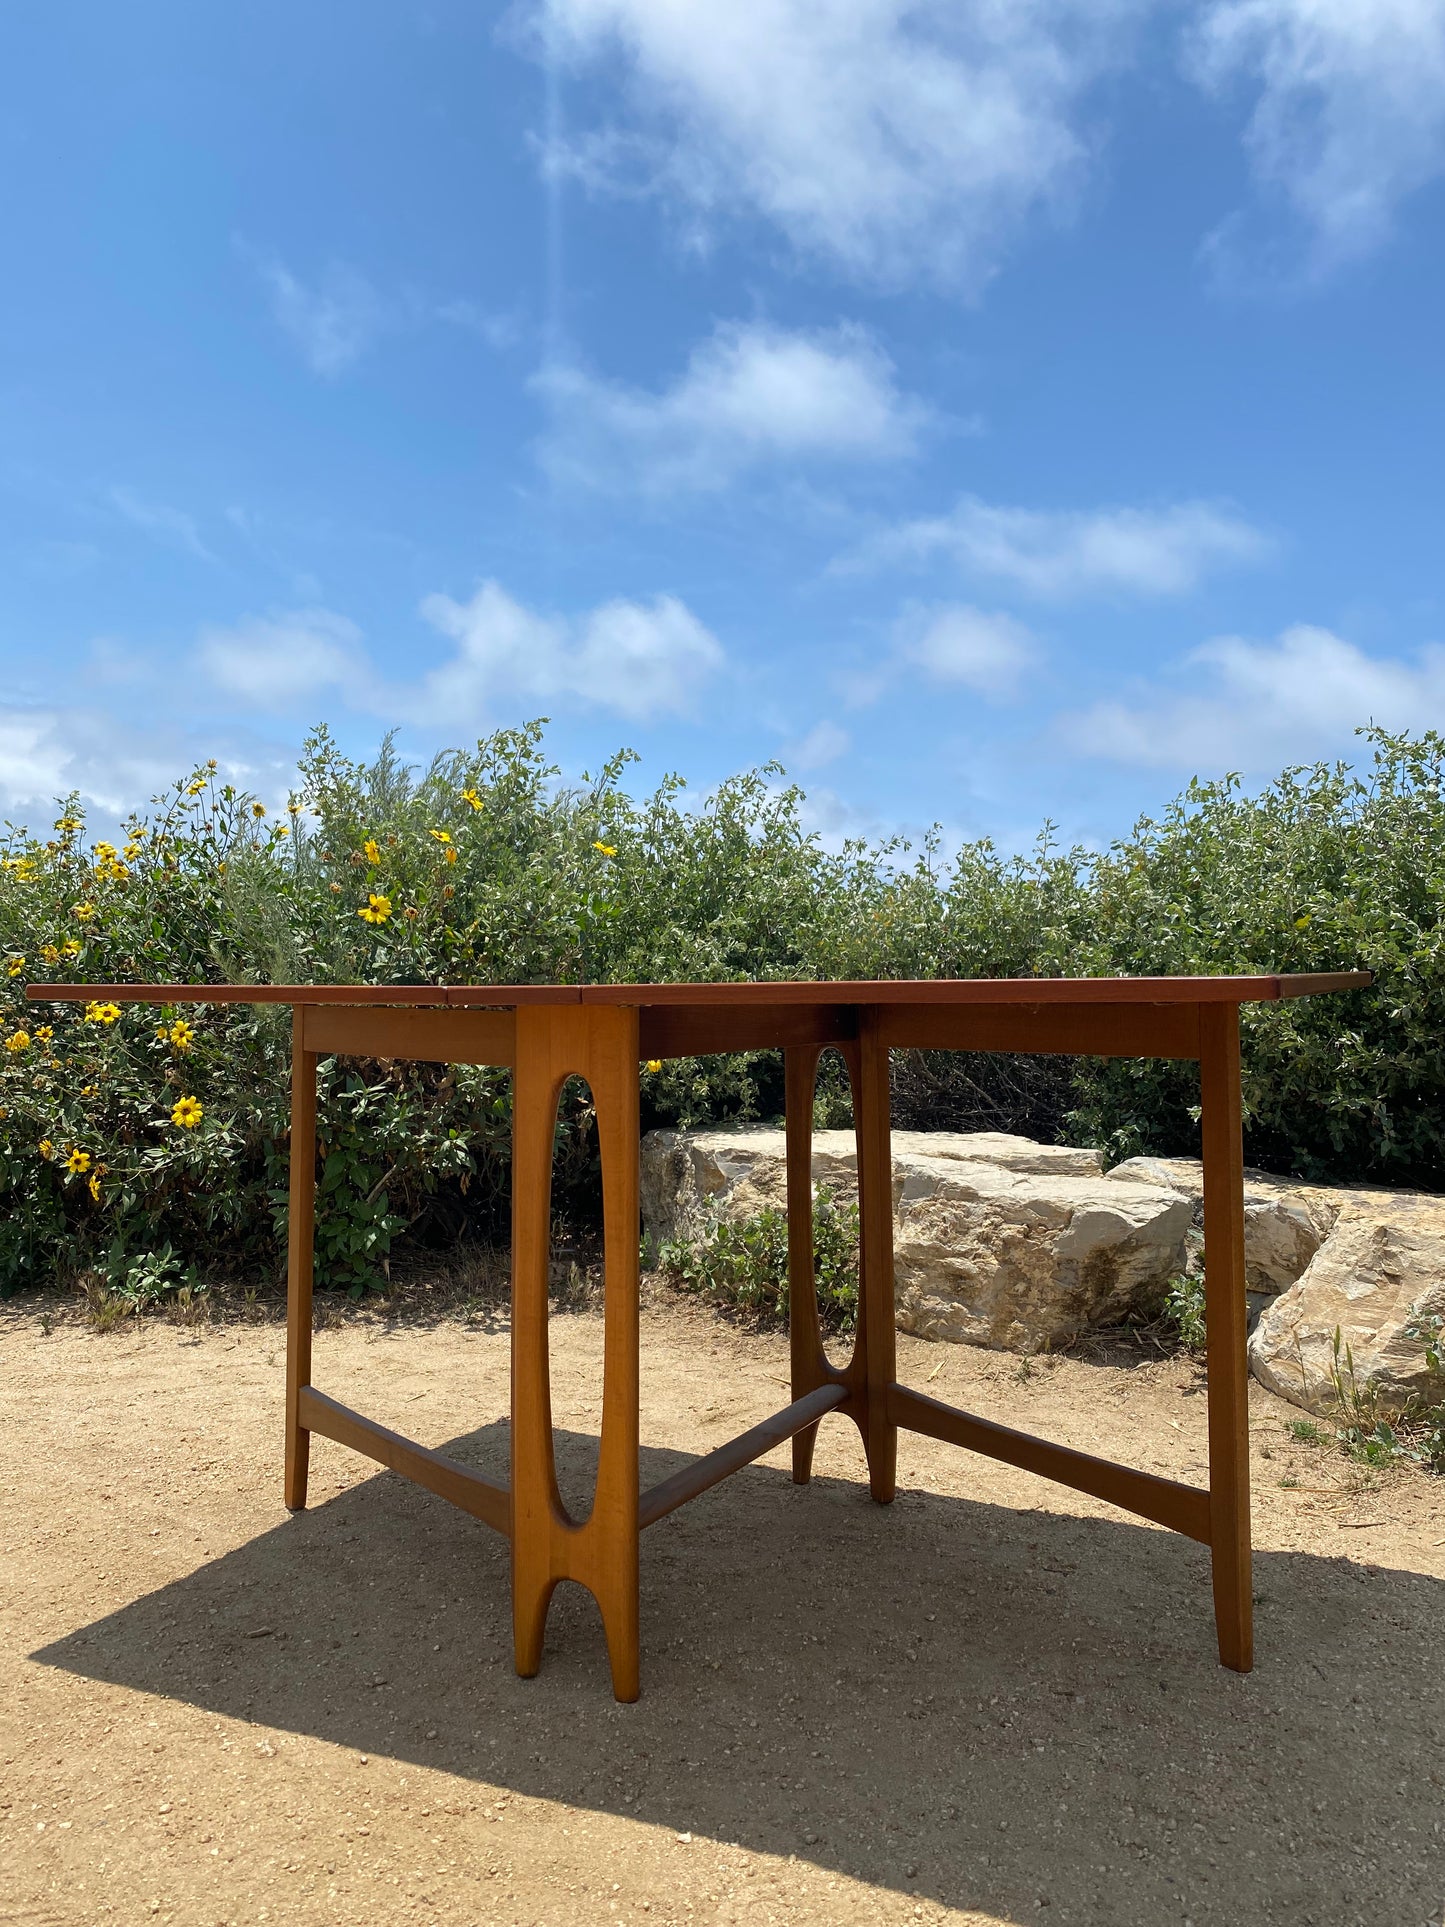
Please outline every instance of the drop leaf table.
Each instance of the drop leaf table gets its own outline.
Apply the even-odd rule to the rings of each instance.
[[[845,1415],[860,1431],[874,1501],[894,1498],[897,1431],[921,1432],[1058,1481],[1208,1545],[1219,1656],[1225,1667],[1249,1671],[1252,1647],[1239,1009],[1242,1004],[1362,988],[1368,972],[1311,975],[566,986],[31,985],[34,1000],[277,1003],[293,1006],[285,1502],[293,1510],[306,1506],[309,1437],[317,1431],[415,1480],[509,1538],[515,1661],[523,1677],[538,1672],[549,1599],[561,1579],[580,1581],[599,1602],[617,1699],[635,1700],[640,1684],[639,1533],[682,1504],[791,1438],[794,1481],[807,1483],[818,1424],[829,1412]],[[948,1406],[896,1381],[888,1051],[903,1047],[1196,1060],[1200,1069],[1206,1270],[1208,1485],[1204,1490],[1094,1457]],[[513,1079],[510,1483],[504,1484],[399,1435],[335,1401],[311,1383],[317,1059],[332,1054],[511,1067]],[[646,1491],[639,1491],[639,1064],[649,1059],[779,1048],[785,1059],[791,1401],[783,1410]],[[575,1520],[561,1502],[554,1468],[547,1319],[552,1151],[560,1090],[573,1074],[589,1083],[599,1132],[604,1209],[604,1357],[601,1435],[593,1505]],[[858,1151],[860,1291],[856,1346],[845,1368],[828,1363],[821,1341],[813,1274],[811,1131],[817,1061],[828,1047],[840,1050],[850,1076]]]

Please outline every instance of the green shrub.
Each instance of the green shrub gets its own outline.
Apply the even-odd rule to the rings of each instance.
[[[23,991],[46,980],[409,983],[985,976],[1374,968],[1376,987],[1348,997],[1245,1008],[1246,1150],[1252,1162],[1305,1175],[1445,1186],[1444,739],[1370,733],[1373,768],[1292,770],[1252,798],[1235,781],[1191,786],[1172,808],[1103,853],[1057,849],[1047,833],[1030,853],[1005,858],[984,840],[945,860],[937,839],[825,850],[803,826],[801,794],[772,767],[734,777],[696,805],[673,776],[644,798],[630,793],[626,752],[574,787],[562,785],[533,724],[411,770],[386,745],[370,764],[343,757],[324,729],[309,739],[292,802],[280,820],[206,764],[125,823],[118,845],[94,841],[73,798],[48,836],[10,827],[0,851],[0,1291],[169,1248],[185,1270],[275,1273],[287,1178],[289,1019],[273,1006],[34,1005]],[[441,1245],[503,1227],[509,1188],[510,1080],[496,1069],[324,1060],[320,1079],[321,1282],[358,1290],[384,1273],[398,1240]],[[1104,1144],[1110,1155],[1197,1150],[1197,1080],[1188,1065],[901,1055],[894,1069],[900,1119],[914,1124],[1017,1129]],[[643,1126],[777,1117],[784,1101],[779,1055],[743,1052],[643,1072]],[[595,1191],[596,1138],[585,1088],[565,1093],[558,1129],[558,1208],[581,1212]],[[826,1055],[817,1115],[839,1125],[851,1115],[841,1066]]]
[[[657,1268],[679,1289],[705,1296],[719,1305],[769,1321],[786,1319],[789,1305],[787,1220],[785,1213],[769,1207],[743,1220],[715,1219],[697,1238],[664,1241],[656,1255]],[[821,1322],[827,1330],[850,1330],[856,1325],[858,1300],[858,1250],[859,1216],[856,1206],[840,1205],[826,1186],[815,1186],[813,1224],[815,1293]]]

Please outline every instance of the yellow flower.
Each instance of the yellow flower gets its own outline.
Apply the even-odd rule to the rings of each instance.
[[[595,840],[592,845],[593,849],[603,856],[609,858],[616,855],[616,846],[610,846],[599,840]]]
[[[53,1040],[53,1027],[46,1025],[38,1028],[35,1035],[37,1041],[48,1044]]]
[[[10,978],[18,977],[23,971],[25,967],[25,958],[19,955],[15,955],[8,958],[7,963],[7,972]]]
[[[72,1145],[66,1163],[67,1173],[73,1175],[82,1175],[88,1171],[91,1161],[89,1154]]]
[[[102,867],[117,855],[116,847],[108,841],[102,841],[95,844],[93,854],[98,867]]]
[[[125,847],[123,854],[126,863],[133,862],[141,853],[141,846],[138,840],[132,839]]]
[[[95,1022],[107,1026],[113,1025],[119,1018],[121,1014],[119,1006],[111,1002],[87,1002],[84,1013],[84,1021]]]
[[[447,864],[455,864],[457,860],[457,852],[455,847],[448,847],[444,853]]]
[[[460,799],[468,804],[473,811],[480,811],[483,807],[483,799],[475,788],[469,787],[460,791]]]
[[[368,839],[362,847],[362,853],[370,864],[375,865],[379,864],[381,860],[381,850],[374,839]]]
[[[163,1024],[157,1028],[155,1035],[158,1040],[164,1042],[169,1040],[169,1031],[167,1026]]]
[[[452,839],[448,831],[433,828],[428,831],[429,835],[440,844],[447,845],[451,843]]]
[[[29,1048],[31,1040],[29,1034],[22,1029],[16,1031],[5,1039],[5,1049],[12,1054],[17,1054]]]
[[[50,944],[42,945],[39,953],[42,961],[49,966],[59,962],[62,952],[55,946]]]
[[[101,1200],[101,1189],[99,1176],[93,1173],[88,1180],[88,1189],[93,1200],[98,1204]]]
[[[251,807],[251,811],[254,818],[259,819],[264,818],[267,813],[265,806],[258,801],[253,801]]]
[[[279,823],[272,826],[272,834],[273,838],[283,838],[289,835],[290,830],[288,825]]]
[[[187,1052],[192,1046],[194,1034],[193,1028],[189,1022],[182,1019],[175,1022],[167,1033],[163,1032],[176,1049]]]
[[[68,939],[61,946],[61,954],[68,957],[75,957],[80,955],[83,946],[78,940]]]
[[[82,819],[67,815],[55,821],[54,826],[57,830],[69,835],[82,827]]]
[[[72,910],[75,917],[83,922],[92,920],[95,915],[95,905],[88,903],[78,903],[72,906]]]
[[[197,781],[187,786],[185,793],[188,796],[193,798],[202,794],[204,790],[205,786],[203,782]]]
[[[203,1109],[196,1097],[183,1095],[174,1106],[171,1112],[171,1119],[174,1124],[184,1129],[192,1129],[199,1123],[203,1115]]]
[[[390,917],[392,908],[391,899],[384,894],[370,893],[368,903],[357,910],[357,915],[363,920],[374,925],[382,924]]]
[[[54,1154],[54,1144],[49,1138],[44,1138],[39,1142],[38,1149],[43,1159],[50,1160]]]
[[[645,1068],[648,1072],[655,1073],[660,1072],[663,1066],[662,1060],[659,1059],[647,1060]]]

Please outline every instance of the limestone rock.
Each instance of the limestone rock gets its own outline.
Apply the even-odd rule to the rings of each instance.
[[[710,1217],[745,1218],[766,1207],[784,1208],[786,1191],[785,1133],[774,1125],[746,1125],[693,1131],[655,1130],[642,1139],[640,1176],[642,1215],[648,1233],[660,1239],[695,1235]],[[1005,1133],[896,1132],[892,1135],[895,1199],[901,1186],[903,1166],[914,1156],[987,1163],[1018,1172],[1075,1176],[1098,1175],[1102,1158],[1097,1150],[1045,1145]],[[857,1203],[856,1141],[852,1130],[824,1130],[813,1135],[813,1178],[848,1203]]]
[[[1158,1304],[1170,1276],[1180,1268],[1191,1206],[1186,1196],[1158,1184],[1110,1182],[1101,1175],[1097,1151],[1041,1145],[1002,1133],[898,1133],[893,1136],[896,1313],[901,1328],[927,1336],[1013,1349],[1037,1349]],[[649,1133],[643,1141],[641,1174],[644,1226],[656,1238],[695,1237],[712,1218],[742,1218],[785,1203],[785,1135],[777,1128],[747,1127],[722,1131]],[[852,1131],[829,1131],[814,1136],[813,1177],[846,1202],[856,1202],[856,1154]]]
[[[1376,1193],[1392,1201],[1388,1217],[1363,1207],[1360,1193],[1344,1194],[1352,1202],[1301,1278],[1263,1313],[1250,1341],[1250,1367],[1263,1384],[1290,1401],[1316,1413],[1337,1415],[1339,1407],[1332,1377],[1334,1332],[1341,1331],[1341,1368],[1346,1345],[1352,1352],[1355,1384],[1374,1400],[1381,1416],[1396,1417],[1418,1397],[1436,1401],[1444,1390],[1428,1373],[1423,1339],[1407,1335],[1406,1327],[1418,1319],[1445,1318],[1445,1201],[1420,1194]]]
[[[895,1222],[895,1301],[898,1326],[921,1336],[1024,1351],[1060,1344],[1087,1329],[1117,1323],[1130,1311],[1157,1311],[1170,1276],[1180,1269],[1190,1209],[1187,1199],[1160,1186],[1112,1184],[1098,1176],[1048,1175],[978,1162],[914,1155],[905,1171]]]
[[[1309,1264],[1340,1216],[1340,1193],[1254,1170],[1245,1170],[1245,1250],[1247,1287],[1251,1293],[1275,1294],[1292,1286]],[[1190,1159],[1136,1157],[1113,1167],[1108,1175],[1112,1181],[1168,1186],[1190,1199],[1195,1230],[1202,1229],[1203,1178],[1201,1162]]]

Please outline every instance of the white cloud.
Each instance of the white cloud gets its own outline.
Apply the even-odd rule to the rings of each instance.
[[[601,127],[546,156],[550,168],[568,168],[594,186],[663,192],[703,225],[721,212],[752,212],[777,225],[795,245],[867,280],[977,285],[990,272],[1006,238],[1034,210],[1063,204],[1088,166],[1090,140],[1082,125],[1082,95],[1123,50],[1123,28],[1143,7],[1143,0],[910,0],[572,0],[535,0],[529,14],[542,57],[582,64],[620,58],[631,84],[632,125]]]
[[[193,732],[163,719],[139,725],[114,708],[0,706],[0,809],[37,831],[49,832],[53,803],[75,789],[90,809],[112,819],[139,805],[206,756],[217,755],[230,778],[241,783],[274,779],[287,760],[254,744],[250,754],[226,753],[226,744],[197,738]]]
[[[655,393],[601,380],[576,367],[555,365],[544,370],[534,382],[552,407],[553,426],[541,449],[544,462],[554,476],[614,488],[621,477],[651,493],[722,487],[745,468],[776,460],[879,460],[910,454],[928,414],[923,405],[899,392],[891,361],[864,329],[846,326],[820,332],[792,332],[762,324],[724,323],[694,351],[684,372],[672,386]]]
[[[784,752],[785,762],[801,770],[811,770],[824,767],[848,751],[852,740],[848,732],[830,720],[822,719],[788,750]]]
[[[315,373],[329,379],[345,372],[364,355],[390,324],[386,306],[366,278],[344,262],[332,261],[315,283],[307,284],[275,256],[256,254],[244,248],[268,290],[273,317]]]
[[[686,715],[695,709],[701,686],[725,660],[717,640],[677,598],[660,594],[649,604],[615,599],[573,620],[531,611],[511,597],[495,582],[487,581],[465,605],[443,595],[430,595],[421,606],[424,618],[458,644],[454,659],[428,674],[414,697],[398,696],[414,720],[442,726],[494,712],[508,697],[547,702],[558,696],[577,699],[641,722],[663,714]]]
[[[145,501],[128,487],[114,486],[108,492],[108,500],[113,509],[129,523],[162,545],[187,552],[202,560],[213,562],[217,559],[203,542],[195,518],[164,504]]]
[[[1271,643],[1254,643],[1236,636],[1218,638],[1193,651],[1181,665],[1192,686],[1187,693],[1168,693],[1157,685],[1142,689],[1136,701],[1108,700],[1059,722],[1060,735],[1079,753],[1133,765],[1210,772],[1222,770],[1267,771],[1293,759],[1310,760],[1347,750],[1356,729],[1372,721],[1393,728],[1417,729],[1445,725],[1445,648],[1429,645],[1411,659],[1372,656],[1326,629],[1298,624]]]
[[[1032,633],[1021,623],[1004,613],[988,612],[963,604],[946,604],[930,608],[914,607],[904,612],[894,629],[895,653],[900,660],[921,669],[933,681],[962,686],[994,699],[1005,700],[1015,695],[1023,672],[1036,661],[1038,653]]]
[[[1042,511],[996,506],[965,495],[950,513],[910,521],[871,539],[853,556],[834,566],[842,568],[901,562],[926,563],[941,556],[967,574],[999,578],[1040,599],[1063,600],[1091,594],[1117,592],[1150,595],[1181,594],[1193,588],[1210,568],[1259,560],[1271,550],[1269,540],[1232,511],[1206,502],[1189,502],[1160,510],[1114,507],[1090,511]]]
[[[1445,170],[1445,0],[1209,0],[1191,36],[1192,71],[1216,92],[1241,81],[1258,92],[1244,140],[1257,177],[1269,194],[1282,198],[1312,234],[1313,267],[1323,271],[1367,252],[1387,236],[1400,200]],[[1217,238],[1216,253],[1234,248],[1236,224],[1228,224]]]
[[[346,694],[353,703],[371,687],[371,672],[361,648],[361,632],[352,621],[322,607],[245,618],[230,627],[212,626],[202,629],[197,650],[201,667],[221,691],[251,708],[275,713],[293,710],[335,690]]]

